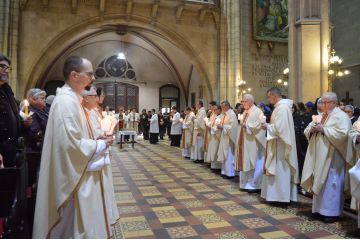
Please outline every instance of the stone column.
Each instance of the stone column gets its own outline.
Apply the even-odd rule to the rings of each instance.
[[[238,101],[237,96],[237,80],[242,78],[241,48],[240,39],[240,1],[236,0],[221,0],[221,16],[220,39],[221,44],[220,53],[220,101],[227,99],[233,106]]]
[[[0,1],[0,52],[6,55],[7,55],[7,40],[9,27],[9,11],[10,13],[9,6],[9,0],[2,0],[4,1]]]
[[[321,0],[317,1],[311,0],[298,1],[292,0],[289,3],[289,65],[290,69],[289,82],[289,95],[293,100],[302,102],[313,101],[328,89],[327,70],[328,72],[328,55],[327,48],[330,43],[329,14],[329,0]]]
[[[0,3],[0,52],[4,54],[11,59],[12,63],[12,70],[10,74],[10,84],[13,90],[17,97],[21,98],[23,94],[18,92],[18,59],[17,60],[18,54],[18,39],[19,17],[19,0],[2,0]]]

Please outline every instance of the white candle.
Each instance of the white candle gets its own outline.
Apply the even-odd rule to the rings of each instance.
[[[357,121],[357,123],[355,125],[357,131],[360,132],[360,121]]]
[[[315,123],[320,123],[322,118],[322,116],[320,115],[312,115],[312,121]]]
[[[28,109],[29,105],[29,103],[27,99],[25,99],[24,102],[24,109],[25,119],[28,118],[29,113]]]
[[[209,120],[210,119],[206,117],[205,119],[204,117],[205,124],[208,125]]]
[[[104,132],[108,133],[107,132],[111,131],[111,127],[112,123],[110,118],[111,117],[107,115],[106,117],[101,120],[101,128]]]

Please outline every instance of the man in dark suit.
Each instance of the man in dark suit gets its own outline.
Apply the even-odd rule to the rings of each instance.
[[[2,54],[0,52],[0,119],[0,159],[2,159],[4,167],[11,167],[15,165],[16,145],[17,141],[20,136],[20,132],[22,124],[28,128],[31,124],[32,119],[28,117],[27,121],[22,122],[19,115],[19,107],[12,90],[8,83],[9,81],[9,75],[11,68],[11,60]]]

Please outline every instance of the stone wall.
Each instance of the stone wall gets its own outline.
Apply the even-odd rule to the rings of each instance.
[[[349,96],[353,99],[353,103],[360,107],[360,43],[360,24],[358,21],[358,15],[360,11],[360,5],[358,0],[351,0],[341,1],[331,0],[331,20],[334,27],[332,35],[332,43],[333,47],[336,51],[336,54],[344,59],[342,66],[350,70],[351,74],[345,77],[335,79],[333,86],[333,90],[338,94],[340,100],[346,98],[346,92],[349,92]]]
[[[19,92],[18,87],[19,80],[18,77],[18,61],[17,63],[18,55],[18,45],[19,35],[18,31],[19,27],[19,18],[20,14],[19,9],[19,0],[2,0],[0,3],[0,52],[4,54],[9,57],[12,61],[12,70],[10,74],[10,84],[16,95]]]
[[[277,79],[283,77],[282,72],[288,65],[288,47],[286,43],[271,42],[271,43],[263,41],[259,42],[255,41],[253,37],[253,16],[252,12],[253,0],[244,0],[240,1],[234,0],[224,0],[222,3],[223,22],[221,36],[222,41],[221,50],[222,55],[221,60],[220,81],[221,99],[228,99],[232,105],[240,101],[241,96],[241,92],[237,93],[239,80],[247,81],[246,88],[251,88],[251,93],[254,95],[256,102],[264,101],[266,97],[266,90],[274,86],[281,87],[285,95],[288,93],[287,88],[277,83]]]

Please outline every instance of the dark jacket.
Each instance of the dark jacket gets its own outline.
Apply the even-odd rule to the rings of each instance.
[[[32,121],[29,132],[28,136],[29,138],[29,144],[33,150],[40,150],[42,145],[43,139],[44,137],[48,119],[48,113],[45,109],[43,110],[38,109],[31,106],[29,108],[29,113],[30,111],[34,113],[32,116]]]
[[[6,83],[0,86],[0,153],[4,159],[4,163],[5,167],[9,167],[14,165],[15,163],[16,146],[17,140],[20,135],[20,131],[21,123],[19,113],[19,108],[18,104],[15,99],[14,94],[10,86]]]
[[[149,125],[149,118],[147,113],[144,114],[143,112],[140,117],[140,123],[142,127],[149,127],[150,123]]]

